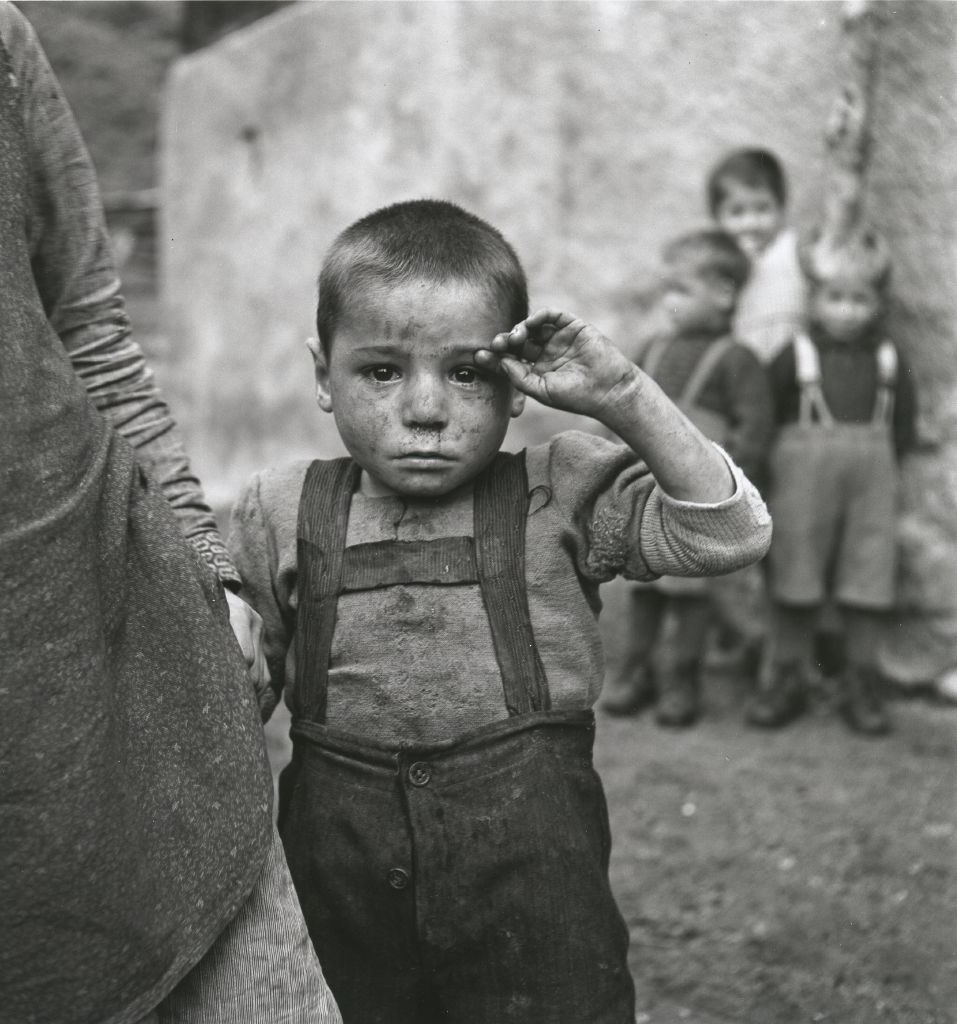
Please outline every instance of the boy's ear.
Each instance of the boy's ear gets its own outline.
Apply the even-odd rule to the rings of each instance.
[[[305,343],[312,356],[314,364],[317,403],[322,411],[333,412],[332,396],[329,384],[329,370],[327,358],[318,340],[313,337],[308,337]]]
[[[513,418],[518,417],[523,412],[526,395],[513,387],[513,392],[510,407],[510,416]]]

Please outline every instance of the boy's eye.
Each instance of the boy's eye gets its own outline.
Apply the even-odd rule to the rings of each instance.
[[[474,367],[467,365],[455,368],[452,372],[452,379],[456,382],[462,384],[471,384],[477,382],[480,377],[478,370]]]
[[[366,375],[376,382],[385,383],[392,381],[398,378],[398,372],[395,367],[387,366],[372,366],[365,371]]]

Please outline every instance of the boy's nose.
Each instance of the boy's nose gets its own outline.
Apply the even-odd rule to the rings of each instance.
[[[431,375],[422,375],[415,378],[410,382],[404,407],[404,416],[406,424],[410,426],[444,426],[448,416],[444,390],[440,381],[435,380]]]

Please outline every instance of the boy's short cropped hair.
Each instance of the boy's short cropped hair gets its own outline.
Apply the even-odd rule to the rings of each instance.
[[[768,188],[782,209],[787,203],[787,183],[782,164],[772,152],[757,148],[742,148],[731,151],[714,166],[707,178],[707,196],[709,211],[714,217],[726,194],[726,182],[735,182],[751,188]]]
[[[665,264],[684,267],[703,280],[731,284],[736,292],[745,284],[750,272],[750,261],[733,237],[726,232],[716,229],[704,229],[683,234],[667,243],[661,254]]]
[[[497,228],[450,202],[428,198],[392,204],[370,213],[348,227],[335,239],[321,267],[318,286],[317,329],[321,346],[327,353],[350,293],[371,283],[398,284],[421,280],[439,283],[457,281],[488,288],[490,300],[500,305],[509,327],[528,316],[528,298],[526,277],[516,253]]]

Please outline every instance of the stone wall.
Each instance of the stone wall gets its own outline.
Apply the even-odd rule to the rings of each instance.
[[[449,198],[493,221],[516,246],[529,274],[533,305],[555,303],[597,323],[626,348],[636,331],[635,291],[648,282],[662,241],[705,220],[702,180],[707,167],[729,146],[758,143],[778,151],[792,175],[792,219],[801,228],[814,221],[822,187],[822,128],[838,83],[840,5],[827,2],[649,2],[637,3],[300,3],[177,63],[168,84],[163,131],[163,287],[177,365],[169,383],[199,470],[215,502],[224,504],[256,467],[305,455],[339,453],[331,422],[313,405],[310,362],[302,342],[312,329],[314,282],[322,253],[337,231],[376,206],[421,195]],[[885,7],[884,58],[878,88],[870,209],[896,250],[894,331],[918,378],[926,448],[905,467],[909,493],[901,530],[906,556],[904,597],[920,618],[905,617],[888,659],[899,678],[924,678],[957,661],[957,359],[955,55],[956,5],[915,1]],[[531,408],[514,427],[512,445],[537,440],[572,420]]]

